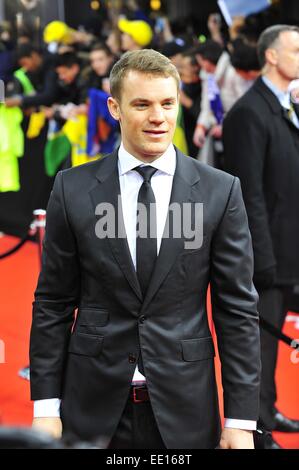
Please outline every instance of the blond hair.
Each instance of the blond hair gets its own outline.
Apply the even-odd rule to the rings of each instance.
[[[110,77],[110,82],[111,94],[113,98],[120,100],[124,80],[130,71],[137,71],[151,76],[173,77],[179,90],[180,82],[180,77],[178,71],[169,59],[160,53],[152,49],[142,49],[144,50],[131,51],[124,54],[111,70]]]

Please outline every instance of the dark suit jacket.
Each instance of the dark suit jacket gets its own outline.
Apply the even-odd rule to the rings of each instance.
[[[132,379],[141,347],[153,412],[167,448],[215,448],[219,441],[220,425],[214,367],[214,346],[208,324],[206,305],[207,288],[211,281],[213,312],[221,355],[226,417],[255,420],[258,416],[259,374],[259,337],[257,307],[257,295],[252,283],[252,247],[239,180],[178,153],[171,200],[178,203],[201,202],[204,208],[204,240],[201,248],[193,250],[184,249],[184,238],[164,239],[147,294],[143,300],[126,239],[98,239],[95,234],[95,207],[101,202],[107,202],[116,207],[120,192],[116,152],[102,160],[59,173],[48,206],[42,270],[35,296],[31,337],[31,395],[33,400],[61,397],[64,429],[83,439],[91,439],[100,436],[110,439],[115,431],[127,400]],[[74,311],[78,306],[78,315],[71,335]]]
[[[232,174],[240,177],[253,243],[255,272],[258,273],[272,267],[276,266],[277,274],[276,283],[281,284],[299,284],[299,246],[298,242],[299,224],[299,186],[298,182],[299,168],[299,131],[289,118],[276,97],[264,83],[260,77],[252,87],[233,107],[228,114],[224,122],[224,138],[225,160],[226,169]]]

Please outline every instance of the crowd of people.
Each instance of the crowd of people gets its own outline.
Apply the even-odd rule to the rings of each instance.
[[[109,76],[112,66],[124,52],[146,48],[154,48],[169,58],[177,68],[181,76],[180,111],[174,142],[186,154],[222,168],[222,122],[225,114],[235,102],[252,84],[259,71],[255,42],[242,33],[242,23],[232,26],[229,43],[224,39],[217,14],[210,15],[208,23],[211,38],[199,37],[191,33],[185,33],[174,27],[175,35],[167,18],[157,18],[153,20],[137,9],[127,17],[119,16],[95,34],[74,30],[61,21],[53,21],[45,27],[43,35],[43,46],[34,44],[29,31],[20,31],[16,42],[12,42],[7,25],[2,27],[0,77],[6,84],[6,110],[17,107],[22,110],[26,123],[25,138],[35,138],[44,127],[48,126],[48,140],[45,144],[45,166],[47,174],[53,177],[59,169],[83,163],[111,151],[118,143],[118,126],[108,118],[105,102],[109,94]],[[19,190],[16,163],[21,151],[17,152],[8,145],[6,165],[13,167],[14,171],[7,168],[2,177],[1,191]],[[71,146],[62,146],[62,140],[53,142],[53,137],[65,129],[64,125],[69,121],[73,121],[65,132]],[[20,118],[14,113],[16,127],[20,125]],[[95,94],[90,91],[97,90],[101,92]],[[96,126],[100,119],[102,126]],[[89,133],[89,125],[94,130]],[[71,127],[71,137],[67,131]],[[101,102],[101,111],[97,106]],[[61,155],[57,160],[57,151]]]
[[[223,34],[217,13],[210,15],[208,22],[210,37],[204,38],[191,33],[173,32],[167,18],[152,19],[137,10],[126,17],[121,16],[96,36],[90,32],[75,31],[62,22],[55,21],[45,26],[43,47],[31,44],[30,35],[22,34],[18,39],[14,53],[8,54],[9,37],[2,35],[3,57],[1,75],[6,85],[6,99],[0,115],[0,125],[5,129],[4,121],[8,112],[16,128],[22,125],[18,109],[26,120],[25,139],[35,138],[44,126],[48,126],[48,138],[45,144],[45,167],[48,174],[53,177],[59,170],[97,159],[117,148],[120,142],[119,123],[109,113],[107,101],[110,95],[109,77],[113,66],[125,52],[154,48],[169,58],[180,74],[180,109],[173,143],[186,155],[240,178],[252,238],[255,265],[254,282],[259,295],[259,311],[262,317],[281,330],[288,307],[292,289],[299,284],[299,256],[296,235],[298,231],[298,190],[299,112],[295,81],[299,79],[299,29],[295,26],[278,25],[269,27],[260,35],[251,34],[245,19],[236,18],[227,36]],[[261,390],[260,427],[272,431],[299,432],[299,421],[290,419],[275,408],[276,397],[275,374],[278,341],[267,332],[261,330],[262,375]],[[10,143],[0,164],[6,167],[0,178],[0,190],[19,190],[14,159],[18,158],[20,150]],[[273,439],[267,448],[280,448]],[[14,170],[7,168],[14,164]]]

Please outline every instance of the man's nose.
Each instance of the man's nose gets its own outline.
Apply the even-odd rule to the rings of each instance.
[[[156,122],[161,123],[165,121],[165,117],[164,110],[161,108],[156,108],[152,110],[149,117],[150,122]]]

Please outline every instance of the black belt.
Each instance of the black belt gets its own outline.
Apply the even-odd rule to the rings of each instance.
[[[148,390],[146,385],[139,386],[137,385],[132,385],[130,391],[130,398],[133,403],[140,403],[147,402],[150,400]]]

